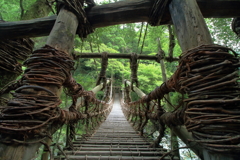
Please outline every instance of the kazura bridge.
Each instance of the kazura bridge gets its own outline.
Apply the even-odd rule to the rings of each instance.
[[[240,117],[239,54],[230,48],[215,44],[214,43],[204,19],[206,17],[220,18],[224,17],[234,18],[232,25],[233,31],[240,37],[240,0],[126,0],[99,6],[95,6],[93,0],[57,0],[57,15],[38,19],[15,22],[0,22],[0,79],[0,160],[32,160],[41,146],[45,146],[42,160],[50,158],[55,160],[96,159],[181,159],[175,152],[181,148],[171,147],[170,152],[160,145],[167,126],[171,133],[179,138],[187,145],[182,148],[190,148],[200,159],[209,160],[238,160],[240,153]],[[75,34],[85,39],[96,28],[135,22],[146,22],[153,26],[169,24],[174,25],[176,36],[182,51],[181,57],[172,57],[173,49],[169,53],[169,57],[164,57],[163,49],[155,56],[140,55],[136,53],[129,54],[93,53],[85,53],[78,57],[72,56]],[[144,59],[155,60],[162,65],[164,60],[171,61],[178,61],[178,68],[172,76],[155,89],[146,94],[139,90],[137,77],[138,59]],[[96,87],[90,91],[86,91],[72,76],[73,64],[80,58],[102,58],[102,67]],[[121,92],[114,92],[112,80],[106,78],[106,70],[109,58],[130,58],[131,76],[131,81],[125,81]],[[170,92],[177,92],[181,94],[182,98],[178,106],[174,106],[171,111],[166,110],[161,103]],[[61,129],[63,125],[67,125],[65,146],[52,142],[52,135]],[[28,37],[38,37],[48,35],[47,43],[42,47],[33,51],[34,44]],[[72,104],[65,108],[60,108],[62,90],[72,99]],[[104,96],[100,101],[95,95],[99,90],[104,90]],[[136,92],[139,97],[138,101],[132,101],[130,92]],[[50,152],[54,147],[58,149],[57,154]],[[26,68],[23,74],[22,69],[23,60]],[[175,45],[170,43],[169,48]],[[10,90],[14,92],[10,96]],[[20,79],[16,80],[20,74]]]

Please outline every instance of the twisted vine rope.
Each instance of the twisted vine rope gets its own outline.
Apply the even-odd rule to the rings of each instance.
[[[70,74],[70,70],[73,66],[73,61],[64,53],[56,50],[48,46],[42,48],[33,52],[32,56],[24,63],[28,68],[25,72],[23,76],[19,81],[20,87],[16,89],[13,95],[14,98],[8,102],[7,107],[3,109],[0,115],[0,132],[7,137],[7,136],[11,135],[18,141],[23,141],[28,138],[33,137],[37,138],[46,136],[50,135],[47,132],[47,127],[53,122],[61,117],[61,111],[58,106],[61,102],[57,95],[55,95],[50,89],[42,86],[54,85],[58,88],[60,88]],[[41,91],[41,95],[37,94]],[[7,142],[6,139],[2,141]]]
[[[86,38],[88,34],[95,32],[87,18],[86,11],[85,13],[84,7],[84,3],[88,4],[89,7],[91,7],[95,5],[94,1],[84,0],[63,0],[58,2],[58,9],[57,7],[58,13],[63,6],[64,6],[64,8],[74,13],[77,17],[79,22],[78,21],[78,25],[77,34],[78,34],[80,38]]]
[[[170,113],[166,113],[161,116],[161,118],[165,124],[172,125],[185,125],[189,132],[192,132],[196,142],[200,143],[205,148],[211,151],[220,152],[239,152],[240,150],[238,145],[240,141],[240,123],[239,118],[240,112],[239,108],[240,104],[239,89],[239,69],[240,65],[238,56],[236,52],[229,48],[217,45],[203,45],[188,51],[180,56],[179,66],[177,70],[171,78],[146,96],[135,102],[128,103],[129,108],[125,109],[127,117],[134,114],[139,116],[146,115],[146,112],[155,113],[148,110],[139,112],[135,110],[130,109],[133,105],[147,103],[153,100],[163,98],[165,94],[175,91],[188,95],[188,98],[184,100],[185,106],[182,108],[176,108],[174,112]]]
[[[219,152],[240,151],[240,149],[238,145],[240,141],[240,123],[239,118],[240,114],[239,105],[240,107],[239,77],[238,68],[240,65],[235,52],[229,48],[216,45],[208,45],[204,46],[201,46],[182,55],[180,62],[181,67],[177,72],[178,78],[178,82],[175,88],[180,92],[188,94],[188,98],[183,101],[187,103],[185,110],[185,124],[188,130],[193,133],[193,135],[196,139],[195,141],[200,143],[204,147],[210,150]],[[230,54],[231,51],[234,54]]]
[[[65,123],[74,123],[81,119],[87,118],[87,116],[78,111],[78,106],[76,106],[77,100],[80,96],[86,97],[86,99],[96,107],[100,104],[105,104],[107,103],[96,99],[94,94],[91,92],[84,91],[81,85],[76,82],[72,77],[70,72],[74,64],[71,58],[66,53],[57,50],[49,46],[46,46],[33,52],[32,56],[24,63],[28,67],[23,76],[18,82],[18,87],[13,94],[13,99],[9,101],[6,107],[4,107],[0,114],[0,125],[1,141],[4,143],[26,143],[25,140],[32,138],[36,138],[40,139],[39,143],[42,139],[41,138],[50,137],[52,130],[48,128],[54,123],[62,124]],[[47,86],[53,86],[57,89],[63,86],[67,87],[67,94],[72,97],[72,104],[69,108],[69,111],[60,109],[59,105],[61,102],[58,95],[55,95],[53,91]],[[110,112],[104,107],[102,111],[89,113],[89,118],[96,116],[105,114],[105,112]],[[11,139],[7,138],[11,135]],[[109,108],[109,105],[105,105]]]
[[[98,85],[102,82],[100,81],[103,81],[103,86],[102,90],[103,89],[105,88],[107,79],[106,78],[106,72],[108,65],[108,59],[107,52],[103,52],[102,55],[101,70],[99,76],[97,80],[96,85]]]
[[[157,26],[160,25],[161,19],[162,21],[163,14],[164,14],[167,7],[171,0],[155,0],[154,5],[153,3],[152,9],[149,15],[149,19],[148,23],[153,26]]]
[[[135,83],[138,88],[139,83],[138,80],[137,72],[138,68],[137,58],[138,60],[138,55],[136,53],[132,53],[130,59],[131,76],[131,88],[133,91],[133,84]]]
[[[33,41],[27,38],[23,38],[21,39],[17,39],[0,41],[0,68],[8,72],[12,72],[17,74],[21,74],[22,72],[22,66],[20,62],[18,62],[18,60],[21,61],[26,60],[28,56],[32,54],[34,43]]]
[[[15,78],[21,74],[22,72],[22,65],[20,61],[26,60],[28,56],[32,54],[34,43],[31,39],[27,38],[20,38],[18,39],[11,39],[13,40],[7,39],[9,40],[0,41],[0,79],[1,77],[2,81],[0,84],[0,95],[4,94],[3,93],[3,92],[8,93],[6,89],[14,83],[15,82],[10,82],[6,84],[6,81],[9,81],[9,76]],[[0,97],[0,105],[4,105],[7,103],[8,99],[3,97]]]

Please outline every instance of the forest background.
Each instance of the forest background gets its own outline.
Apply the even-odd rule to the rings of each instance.
[[[153,27],[145,23],[133,23],[131,24],[125,24],[95,29],[95,32],[91,34],[85,39],[80,39],[76,35],[74,49],[74,54],[79,55],[82,53],[103,53],[101,52],[128,54],[135,53],[145,55],[155,55],[162,49],[165,53],[166,58],[169,52],[169,37],[173,28],[173,36],[174,34],[174,28],[171,26],[163,26]],[[43,17],[55,14],[54,2],[49,0],[0,0],[0,19],[6,21],[15,21],[31,19]],[[164,80],[162,76],[162,72],[165,72],[168,79],[175,71],[178,65],[177,61],[172,62],[164,61],[165,67],[161,69],[161,65],[158,62],[146,60],[139,60],[138,74],[139,88],[146,94],[162,84]],[[209,19],[205,19],[215,43],[232,48],[238,53],[240,53],[239,39],[236,36],[231,29],[231,18],[226,19],[220,18]],[[101,69],[101,59],[77,59],[75,65],[74,76],[75,80],[83,86],[85,90],[90,90],[96,85],[96,81]],[[119,86],[123,87],[122,80],[125,79],[130,79],[131,73],[130,64],[129,60],[123,59],[109,59],[108,61],[107,78],[113,77],[115,81],[114,86]],[[66,129],[62,127],[63,128],[54,134],[53,142],[60,144],[65,142]],[[47,37],[32,38],[35,43],[34,49],[40,48],[45,45]],[[198,159],[192,153],[187,150],[183,150],[181,153],[181,159]],[[174,36],[175,47],[173,49],[173,57],[179,57],[181,53],[176,37]],[[171,105],[178,105],[180,95],[171,93],[170,96]],[[68,106],[71,102],[70,98],[64,94],[61,96],[62,102],[61,107]],[[116,0],[109,0],[101,1],[97,0],[97,5],[99,5],[118,1]],[[169,148],[168,144],[169,138],[168,133],[166,133],[164,146]],[[138,99],[136,94],[132,93],[132,99],[134,100]],[[41,151],[40,152],[36,159],[40,159]],[[98,93],[98,97],[101,98],[102,93]],[[181,147],[183,143],[179,141]],[[163,104],[167,107],[166,103]],[[83,132],[80,129],[79,132]],[[53,148],[53,154],[55,149]]]

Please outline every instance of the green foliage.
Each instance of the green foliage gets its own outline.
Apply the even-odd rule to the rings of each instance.
[[[15,21],[20,20],[21,12],[20,1],[18,0],[1,0],[0,3],[0,13],[5,21]],[[26,10],[26,9],[30,7],[30,6],[36,2],[36,0],[23,0],[23,8],[25,12]]]
[[[161,46],[167,55],[168,54],[169,46],[169,34],[166,26],[153,27],[149,26],[145,23],[136,23],[134,24],[128,24],[118,25],[97,29],[83,41],[79,38],[76,37],[74,46],[74,50],[80,55],[84,52],[88,53],[95,52],[101,52],[129,54],[133,52],[140,54],[142,44],[144,43],[141,54],[148,55],[156,55],[159,49],[158,42],[157,40],[160,39]],[[76,63],[76,69],[73,74],[76,81],[82,85],[85,90],[90,90],[95,86],[97,78],[101,68],[101,59],[79,59]],[[138,75],[138,79],[140,83],[139,88],[147,94],[163,83],[160,64],[151,61],[141,60],[139,62]],[[230,29],[231,19],[206,19],[209,28],[215,43],[228,46],[234,49],[238,52],[240,52],[239,41]],[[107,76],[109,79],[112,75],[115,80],[114,86],[120,86],[122,82],[122,78],[130,79],[131,72],[129,60],[117,59],[109,59],[108,63]],[[21,10],[19,0],[0,0],[0,12],[4,20],[9,21],[15,21],[20,20]],[[60,130],[58,130],[53,137],[53,141],[57,141],[60,143],[64,144],[66,140],[66,125]],[[174,62],[170,63],[166,62],[166,69],[168,79],[173,74],[177,67],[178,63]],[[181,101],[182,95],[175,93],[170,93],[172,104],[176,106]],[[62,100],[61,108],[68,107],[71,103],[71,99],[64,94],[62,94],[61,98]],[[35,38],[35,49],[44,45],[47,37]],[[23,0],[23,6],[25,11],[38,0]],[[174,47],[174,57],[180,56],[181,50],[178,44]],[[85,125],[83,121],[79,125],[79,129],[77,132],[80,134],[84,133]],[[135,93],[131,93],[133,101],[139,99]],[[106,0],[100,3],[105,4],[114,1]],[[103,92],[97,94],[100,100],[103,95]],[[184,153],[185,157],[189,157],[189,153]],[[150,126],[148,130],[152,130]],[[143,29],[141,34],[141,28]]]
[[[235,34],[232,30],[231,28],[232,18],[208,18],[210,19],[206,19],[206,21],[208,25],[209,29],[214,41],[214,43],[219,44],[225,46],[227,46],[233,49],[238,52],[240,52],[239,40]]]

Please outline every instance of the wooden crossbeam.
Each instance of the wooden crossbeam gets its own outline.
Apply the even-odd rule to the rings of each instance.
[[[76,59],[77,58],[102,58],[102,53],[77,53]],[[124,54],[120,53],[108,53],[108,58],[117,59],[129,59],[131,58],[131,54],[129,53]],[[138,58],[138,59],[143,60],[154,60],[158,62],[158,58],[157,56],[141,55],[139,53]],[[165,57],[164,59],[170,62],[177,61],[180,59],[176,58]]]
[[[131,54],[129,53],[124,54],[120,53],[108,53],[107,56],[108,54],[108,58],[117,59],[129,59],[131,58]],[[78,58],[102,58],[101,55],[102,57],[102,53],[76,53],[79,54],[75,57]],[[138,59],[145,60],[153,60],[157,61],[158,57],[156,56],[142,55],[138,55]],[[179,59],[177,58],[173,58],[173,61],[177,61]],[[167,59],[169,59],[168,56]]]
[[[142,22],[147,22],[149,19],[148,15],[150,13],[153,2],[152,0],[133,0],[129,1],[121,1],[113,3],[102,5],[96,6],[87,12],[88,19],[94,28],[105,27],[113,25],[129,23]],[[28,37],[32,37],[47,36],[50,32],[56,19],[56,16],[52,16],[48,17],[42,18],[37,19],[24,21],[10,22],[0,23],[0,40],[10,38]],[[236,17],[240,16],[240,9],[239,11],[240,1],[238,0],[196,0],[202,13],[205,18],[211,17],[216,18],[227,18]],[[162,25],[171,23],[171,17],[168,9],[164,14],[160,24]]]

